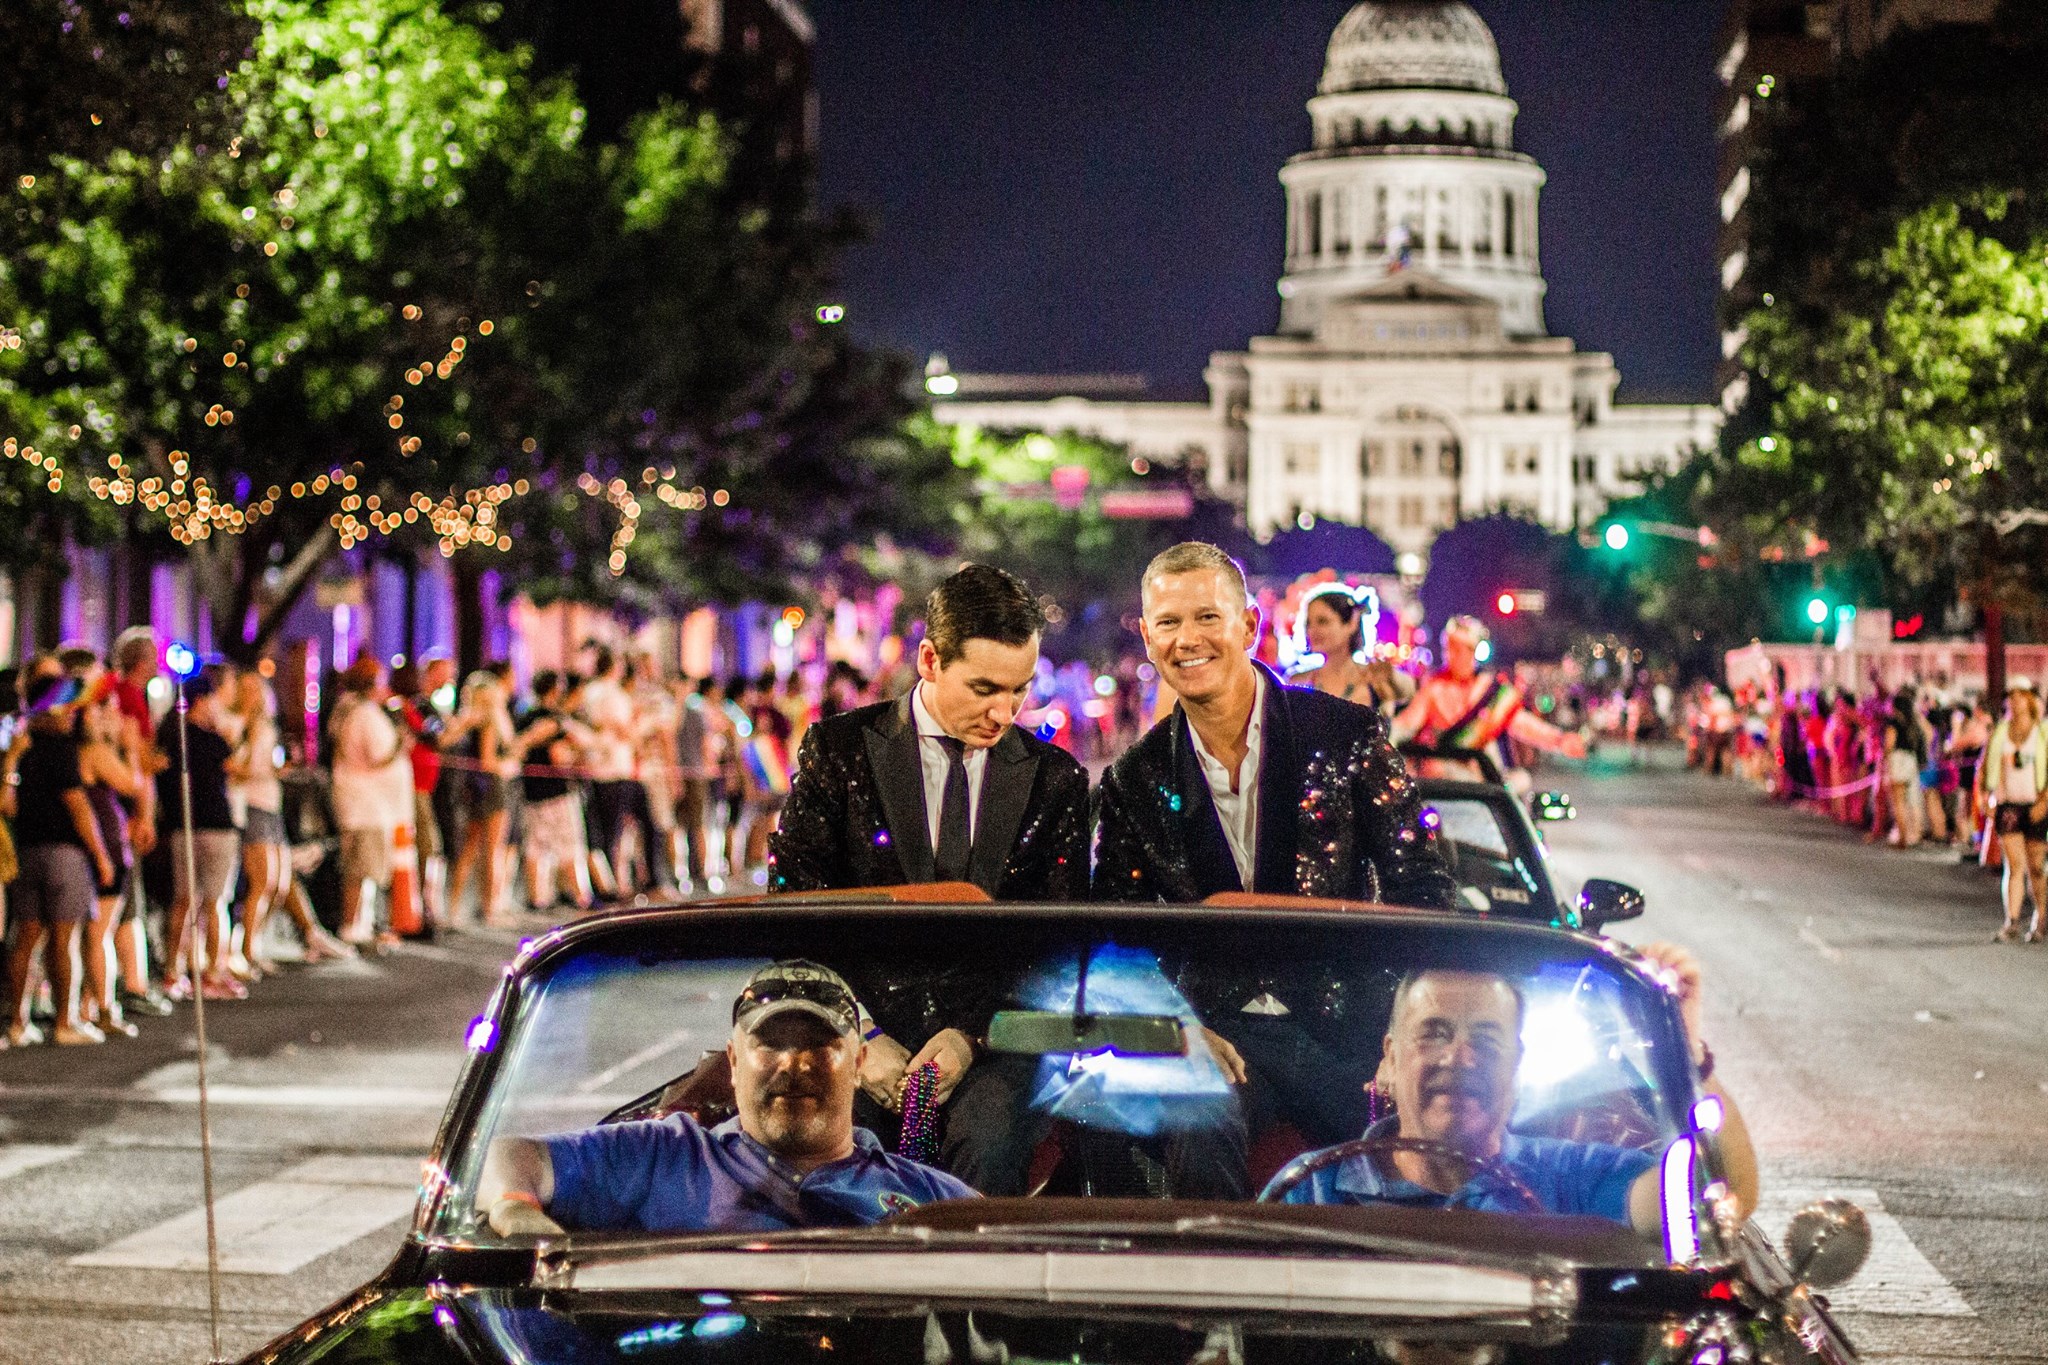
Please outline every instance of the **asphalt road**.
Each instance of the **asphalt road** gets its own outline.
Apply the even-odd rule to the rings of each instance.
[[[1739,785],[1675,771],[1668,757],[1656,771],[1605,765],[1556,776],[1577,798],[1582,817],[1549,833],[1567,879],[1597,875],[1635,882],[1649,893],[1649,914],[1617,931],[1631,940],[1676,939],[1697,949],[1708,972],[1708,1012],[1720,1070],[1743,1104],[1765,1160],[1773,1229],[1806,1196],[1849,1191],[1876,1216],[1880,1253],[1864,1277],[1833,1297],[1865,1355],[1878,1360],[2048,1361],[2048,1310],[2034,1286],[2048,1255],[2048,1165],[2040,1136],[2048,1131],[2048,949],[1993,945],[1995,882],[1947,855],[1872,848],[1814,816],[1770,806]],[[210,1069],[224,1248],[223,1347],[232,1358],[367,1279],[397,1245],[419,1165],[460,1060],[460,1040],[517,936],[469,934],[374,961],[298,970],[211,1014]],[[0,1365],[204,1361],[207,1347],[192,1033],[188,1011],[126,1043],[93,1049],[0,1052]]]

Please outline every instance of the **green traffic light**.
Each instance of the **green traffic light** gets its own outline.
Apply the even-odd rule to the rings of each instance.
[[[1626,526],[1615,522],[1607,528],[1604,535],[1605,543],[1608,549],[1619,552],[1626,549],[1630,541],[1630,533]]]
[[[1831,609],[1828,602],[1824,598],[1816,597],[1810,599],[1806,605],[1806,615],[1810,622],[1816,626],[1824,625],[1831,614]]]

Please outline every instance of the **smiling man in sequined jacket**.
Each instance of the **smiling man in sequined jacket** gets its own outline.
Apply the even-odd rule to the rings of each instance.
[[[1377,711],[1309,690],[1289,687],[1249,656],[1259,625],[1239,566],[1216,546],[1191,541],[1160,554],[1144,573],[1141,630],[1149,657],[1180,704],[1109,769],[1101,786],[1096,831],[1094,896],[1104,900],[1194,902],[1226,890],[1337,898],[1440,908],[1456,907],[1455,883],[1421,823],[1418,792]]]
[[[1456,885],[1421,822],[1420,798],[1377,710],[1314,691],[1289,687],[1249,656],[1259,627],[1240,566],[1214,545],[1190,541],[1163,552],[1144,571],[1141,629],[1148,655],[1179,704],[1106,772],[1098,795],[1093,892],[1096,900],[1198,902],[1223,891],[1309,896],[1455,909]],[[1335,1008],[1328,978],[1312,969],[1281,979],[1250,971],[1175,972],[1176,983],[1204,1021],[1211,1051],[1239,1091],[1228,1122],[1169,1141],[1165,1153],[1170,1182],[1179,1198],[1249,1199],[1247,1164],[1251,1138],[1282,1117],[1313,1141],[1341,1141],[1363,1126],[1367,1070],[1326,1048],[1316,1030]]]

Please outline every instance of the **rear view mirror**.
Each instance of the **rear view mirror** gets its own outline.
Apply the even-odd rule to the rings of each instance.
[[[1535,794],[1529,799],[1532,816],[1539,822],[1567,821],[1575,819],[1577,811],[1569,794],[1557,791],[1543,791]]]
[[[1124,1057],[1178,1057],[1187,1055],[1187,1042],[1182,1022],[1173,1015],[1079,1015],[1063,1011],[1002,1011],[994,1015],[988,1030],[988,1046],[993,1052],[1028,1055],[1109,1053]]]
[[[1585,883],[1578,898],[1577,906],[1582,920],[1589,929],[1598,930],[1606,925],[1639,917],[1644,911],[1646,902],[1643,893],[1629,885],[1602,878],[1593,878]]]

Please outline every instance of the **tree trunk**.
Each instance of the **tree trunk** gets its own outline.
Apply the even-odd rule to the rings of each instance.
[[[485,606],[482,599],[483,571],[474,552],[464,551],[456,554],[451,561],[455,615],[455,654],[459,676],[465,677],[484,663],[485,631]]]
[[[2004,608],[1993,592],[1987,594],[1981,606],[1985,651],[1986,673],[1986,698],[1995,713],[2005,693],[2007,673]]]

